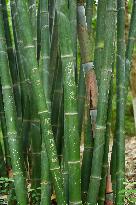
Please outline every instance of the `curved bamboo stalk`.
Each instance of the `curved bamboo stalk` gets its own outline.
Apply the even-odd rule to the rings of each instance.
[[[16,54],[16,58],[18,69],[19,76],[20,82],[21,100],[21,104],[22,114],[21,123],[20,128],[21,126],[21,131],[23,138],[23,147],[24,157],[26,169],[28,168],[28,164],[27,157],[29,146],[29,140],[30,122],[30,101],[29,97],[30,87],[28,83],[28,71],[26,74],[26,63],[23,57],[23,44],[21,36],[19,31],[18,24],[17,22],[19,21],[16,9],[15,0],[11,0],[13,1],[10,1],[10,7],[11,11],[12,23],[13,33],[15,46]]]
[[[27,205],[27,195],[25,181],[23,174],[23,163],[21,155],[21,146],[20,148],[21,137],[19,136],[19,132],[17,126],[17,117],[15,107],[14,99],[13,95],[12,88],[11,78],[9,70],[7,54],[5,41],[4,30],[1,7],[1,1],[0,3],[0,23],[1,27],[0,34],[0,50],[0,73],[2,85],[2,89],[4,105],[7,129],[8,140],[11,158],[13,171],[15,187],[16,194],[18,203],[22,204],[23,205]],[[24,190],[23,192],[21,191]]]
[[[20,86],[19,81],[18,70],[16,62],[16,58],[14,50],[13,45],[11,34],[11,32],[9,24],[9,18],[7,9],[6,0],[2,0],[3,16],[4,26],[6,42],[7,46],[7,50],[9,63],[10,70],[13,84],[14,84],[13,88],[15,101],[17,113],[18,119],[20,122],[21,123],[22,112],[21,107],[21,103]]]

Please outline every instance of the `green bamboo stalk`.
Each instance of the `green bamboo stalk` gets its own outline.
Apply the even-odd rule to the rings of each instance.
[[[41,200],[40,205],[43,205],[48,204],[46,205],[51,205],[51,185],[50,178],[49,165],[47,154],[46,147],[45,149],[45,145],[46,144],[42,143],[41,159],[41,167],[42,165],[41,170]]]
[[[113,50],[114,33],[115,29],[115,17],[114,19],[115,11],[115,1],[113,0],[107,0],[106,15],[106,22],[104,47],[104,51],[103,68],[102,67],[103,72],[101,72],[101,78],[99,89],[98,105],[97,114],[96,125],[94,139],[94,146],[92,164],[90,183],[88,195],[88,205],[96,205],[98,196],[101,177],[102,168],[102,164],[104,149],[105,140],[106,120],[107,107],[108,95],[110,84],[112,70]]]
[[[41,26],[40,11],[40,0],[38,2],[37,20],[37,60],[39,64],[40,57],[41,43]]]
[[[51,89],[48,89],[49,85],[49,68],[50,52],[50,43],[49,26],[49,21],[48,4],[48,0],[44,1],[45,0],[41,0],[40,4],[41,8],[40,10],[41,18],[41,48],[40,65],[41,76],[43,83],[44,91],[45,93],[47,106],[50,111],[51,104],[50,106],[50,101],[49,97],[50,95],[49,90]]]
[[[85,16],[85,11],[83,3],[80,3],[77,8],[77,17],[78,25],[77,23],[79,43],[80,44],[81,58],[82,64],[84,64],[87,62],[87,63],[91,61],[90,57],[91,55],[90,43],[89,38],[87,31]],[[84,95],[85,91],[85,84],[84,73],[84,69],[83,65],[80,68],[79,86],[78,97],[79,103],[78,103],[79,121],[79,133],[81,137],[82,128],[83,118],[84,109],[85,99]],[[82,29],[83,28],[85,29]]]
[[[91,34],[92,30],[92,25],[93,11],[94,0],[86,0],[86,7],[85,11],[86,17],[87,26],[89,34]]]
[[[8,60],[7,56],[5,40],[4,31],[4,26],[3,26],[1,2],[0,3],[0,23],[1,27],[0,34],[0,61],[0,73],[2,85],[2,89],[4,105],[7,129],[8,140],[11,158],[13,171],[15,188],[18,203],[22,204],[23,205],[27,205],[27,195],[24,177],[23,174],[23,168],[20,145],[21,139],[17,126],[17,117],[16,113],[15,106],[12,89],[11,77],[9,71]],[[21,191],[24,190],[23,192]]]
[[[107,120],[106,125],[105,139],[105,143],[103,159],[102,172],[101,179],[102,177],[99,191],[99,197],[98,204],[100,205],[104,205],[105,200],[106,186],[106,180],[108,173],[108,169],[109,165],[108,161],[109,145],[111,129],[111,123],[112,111],[112,107],[113,91],[113,70],[112,73],[112,78],[111,78],[109,94],[108,101]],[[113,67],[112,71],[114,68],[114,62],[113,65]]]
[[[48,111],[49,112],[51,112],[51,108],[50,95],[49,91],[52,89],[49,89],[49,69],[50,51],[50,42],[49,23],[49,19],[48,4],[48,0],[44,1],[45,0],[41,0],[40,5],[41,26],[41,47],[40,66],[41,77],[43,84],[43,86],[45,94]],[[51,186],[49,169],[49,165],[48,160],[47,153],[44,140],[42,138],[42,143],[41,162],[41,184],[42,182],[41,191],[41,205],[48,204],[46,205],[51,204]],[[45,161],[46,159],[46,163],[45,165]]]
[[[33,37],[34,43],[37,49],[37,20],[36,16],[37,18],[36,11],[36,0],[28,0],[29,13],[30,17],[31,25],[32,25]]]
[[[58,19],[59,41],[61,56],[62,64],[64,75],[64,149],[67,149],[68,162],[69,194],[69,204],[82,204],[81,199],[81,184],[80,180],[81,176],[80,171],[80,139],[78,131],[78,120],[77,103],[76,86],[75,81],[74,66],[74,62],[72,50],[72,44],[70,30],[70,23],[68,19],[63,12],[63,9],[61,8],[61,4],[57,1],[60,7],[58,8],[57,15]]]
[[[96,70],[96,74],[98,85],[99,88],[100,80],[100,73],[102,69],[103,63],[103,58],[104,42],[104,37],[105,35],[103,31],[105,30],[105,21],[106,5],[106,0],[99,0],[98,3],[97,11],[97,15],[96,32],[95,48],[94,59],[94,66]]]
[[[30,103],[29,94],[30,90],[28,82],[28,71],[26,74],[26,63],[24,58],[23,57],[23,44],[22,39],[20,34],[19,29],[17,26],[19,20],[17,15],[15,2],[14,0],[10,2],[11,13],[12,21],[13,33],[15,45],[16,52],[16,56],[18,69],[20,81],[21,98],[22,110],[22,123],[20,127],[22,128],[23,144],[24,158],[25,160],[26,170],[28,166],[27,154],[29,149],[29,139],[30,121]]]
[[[86,21],[84,4],[81,2],[82,3],[78,3],[78,35],[80,47],[82,63],[83,68],[84,72],[84,75],[86,79],[86,89],[88,101],[90,102],[91,116],[93,121],[93,118],[95,122],[94,116],[94,112],[95,114],[95,119],[96,117],[97,98],[97,87],[96,76],[93,68],[93,64],[91,61],[92,56],[91,55],[91,44],[88,33],[87,28]],[[82,125],[81,121],[80,124],[78,125]],[[79,107],[80,109],[80,105],[79,103]],[[84,83],[83,80],[82,83]],[[81,103],[83,101],[82,99]],[[79,119],[83,120],[81,118]],[[84,87],[83,85],[83,87],[82,90]],[[90,94],[91,92],[91,96]],[[79,115],[81,116],[81,114]],[[80,104],[80,101],[79,102]],[[80,113],[80,110],[79,111]]]
[[[69,16],[71,28],[71,36],[73,48],[73,53],[75,60],[74,59],[75,63],[75,80],[77,84],[78,82],[78,75],[77,60],[77,1],[75,0],[73,1],[68,1],[69,11],[68,9],[69,13]]]
[[[116,197],[115,204],[118,205],[124,204],[124,194],[120,193],[121,190],[125,188],[123,183],[125,179],[125,135],[124,126],[125,106],[125,57],[125,0],[118,0],[117,3],[117,57],[116,76],[117,96],[117,101],[116,99],[117,106],[116,125]]]
[[[81,137],[82,132],[83,120],[84,109],[85,101],[85,85],[84,70],[82,64],[80,67],[79,75],[78,90],[78,113],[79,129],[79,136]]]
[[[6,177],[7,175],[6,166],[4,158],[4,152],[3,154],[2,144],[0,140],[0,162],[1,160],[0,167],[0,177]]]
[[[125,56],[126,54],[125,70],[125,77],[126,81],[125,79],[126,85],[125,96],[127,96],[128,90],[129,81],[130,73],[131,66],[132,56],[134,48],[134,45],[136,37],[136,1],[134,0],[133,1],[133,5],[131,19],[129,31],[128,41],[126,49],[126,53]]]
[[[50,97],[49,90],[50,92],[49,85],[49,64],[50,56],[49,58],[50,52],[50,44],[49,25],[49,21],[48,4],[48,0],[45,1],[41,0],[40,5],[41,26],[41,49],[40,66],[41,76],[43,83],[47,106],[49,111],[50,111],[51,107],[50,102]],[[51,186],[49,170],[49,166],[47,154],[44,141],[42,139],[42,143],[41,162],[41,184],[42,182],[41,191],[41,205],[44,204],[51,204]],[[45,161],[46,159],[46,163],[45,165]]]
[[[63,86],[62,65],[60,59],[60,57],[58,57],[58,65],[56,69],[55,76],[56,74],[56,79],[54,91],[52,102],[52,127],[56,143],[57,151],[59,159],[61,158],[62,144],[62,137],[64,133],[63,134],[63,130],[62,126],[63,126],[62,117],[63,113],[62,112],[63,108],[62,110],[63,102],[62,104],[63,98]],[[62,130],[60,130],[61,128]]]
[[[57,77],[55,72],[57,67],[58,67],[58,51],[59,53],[58,48],[58,28],[57,15],[55,15],[54,24],[53,30],[51,43],[50,56],[51,56],[49,64],[49,76],[50,88],[51,90],[49,91],[50,95],[50,96],[51,102],[53,97],[55,87],[56,77]]]
[[[28,117],[27,119],[30,119],[30,131],[28,140],[30,141],[30,140],[32,141],[27,143],[29,144],[31,144],[31,167],[32,171],[31,176],[31,185],[32,189],[35,189],[35,193],[38,195],[40,193],[40,189],[39,189],[41,185],[41,138],[40,125],[40,121],[37,114],[37,109],[33,94],[31,91],[31,98],[30,105],[27,107],[31,107],[31,111],[30,116],[31,114],[30,118]],[[27,144],[25,145],[29,146]]]
[[[14,85],[13,89],[14,93],[15,100],[17,112],[18,119],[21,121],[21,117],[22,113],[21,108],[21,102],[20,93],[19,88],[20,90],[19,79],[18,72],[16,62],[14,50],[13,45],[11,34],[11,32],[9,24],[8,14],[6,2],[5,0],[2,0],[3,16],[4,26],[6,42],[7,46],[7,50],[9,62],[10,69],[11,73],[12,81]]]
[[[58,157],[60,163],[60,165],[63,159],[63,154],[62,156],[63,151],[64,137],[64,114],[63,116],[64,112],[64,103],[62,100],[60,110],[59,109],[58,123],[58,127],[56,133],[56,145],[57,149]]]
[[[51,42],[53,39],[53,35],[52,37],[54,25],[55,15],[55,8],[56,0],[49,0],[49,22],[50,34]]]
[[[7,173],[10,169],[11,171],[11,159],[9,149],[9,147],[7,133],[6,121],[5,116],[4,109],[3,100],[2,91],[2,87],[0,84],[0,116],[1,126],[2,136],[3,134],[4,147],[5,157],[6,165]]]
[[[32,34],[29,17],[27,11],[27,5],[26,5],[24,0],[16,0],[17,5],[17,9],[19,17],[19,26],[23,41],[25,51],[24,54],[26,59],[29,66],[29,76],[31,81],[36,103],[37,103],[38,112],[41,123],[42,136],[46,146],[50,169],[56,193],[58,204],[63,205],[61,204],[65,204],[62,179],[60,171],[59,163],[57,158],[57,154],[52,132],[51,129],[50,114],[48,111],[46,101],[44,94],[44,90],[43,89],[39,71],[35,55],[34,47],[33,43]]]

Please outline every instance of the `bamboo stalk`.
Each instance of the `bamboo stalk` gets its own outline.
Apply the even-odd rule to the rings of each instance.
[[[49,0],[49,22],[50,32],[50,36],[51,42],[53,39],[53,35],[52,37],[53,32],[55,17],[55,8],[56,0]]]
[[[96,70],[96,75],[97,79],[98,85],[99,88],[100,80],[100,73],[102,69],[103,63],[103,58],[104,42],[104,36],[105,36],[103,31],[105,30],[105,21],[106,5],[106,0],[99,0],[98,3],[97,14],[96,31],[95,49],[94,58],[94,66]]]
[[[91,169],[92,163],[93,151],[93,147],[94,143],[93,136],[91,120],[90,113],[90,102],[88,102],[88,99],[86,99],[85,108],[84,131],[84,148],[82,164],[81,173],[81,182],[82,196],[82,200],[83,204],[87,202],[87,197],[89,185],[90,179]]]
[[[5,0],[2,0],[3,15],[4,27],[6,41],[9,64],[12,80],[12,81],[14,85],[13,89],[14,93],[15,100],[17,113],[18,119],[21,120],[22,113],[21,106],[21,100],[20,93],[19,89],[20,89],[19,81],[18,70],[16,62],[14,48],[13,49],[13,44],[12,40],[10,27],[9,24],[8,14],[6,2]]]
[[[126,57],[125,68],[126,73],[125,71],[126,81],[125,79],[126,84],[126,88],[125,95],[127,96],[129,82],[130,72],[131,66],[132,56],[134,48],[134,44],[136,37],[136,1],[134,0],[133,1],[133,5],[131,19],[129,31],[128,41],[126,49],[126,55],[125,53]]]
[[[6,121],[5,117],[4,108],[3,100],[2,91],[2,87],[0,84],[0,116],[1,126],[2,136],[3,134],[4,148],[5,155],[6,167],[8,173],[11,169],[11,159],[9,149],[9,147],[7,133]]]
[[[40,11],[40,6],[41,8],[40,4],[40,0],[38,2],[37,20],[37,60],[39,65],[40,56],[41,46],[41,26]]]
[[[92,65],[91,58],[91,45],[89,37],[87,30],[85,15],[85,11],[83,3],[79,3],[78,6],[78,36],[80,45],[82,64],[83,68],[85,77],[86,77],[86,87],[87,97],[90,103],[91,107],[91,114],[92,116],[95,111],[97,106],[97,85],[95,73]],[[82,125],[82,122],[78,122],[81,123],[78,125]],[[80,116],[82,117],[81,113]],[[83,80],[82,83],[84,83]],[[91,92],[91,96],[90,94]],[[80,110],[79,112],[81,112]],[[81,129],[80,127],[79,129]],[[80,109],[80,106],[79,107]],[[93,116],[92,117],[93,119]],[[81,119],[82,121],[82,118]]]
[[[16,194],[18,203],[25,205],[27,204],[27,195],[24,177],[23,174],[23,164],[21,155],[21,151],[20,147],[21,137],[19,136],[19,132],[17,126],[17,117],[16,113],[14,100],[12,88],[11,77],[9,71],[8,60],[7,56],[5,40],[4,31],[4,26],[3,26],[1,2],[0,3],[0,23],[1,27],[0,34],[0,61],[0,73],[2,85],[2,89],[4,105],[7,129],[8,140],[11,158],[13,171],[15,187]]]
[[[0,177],[6,177],[7,175],[6,166],[4,158],[4,152],[3,154],[2,144],[0,140],[0,162],[1,160],[0,167]]]
[[[50,89],[49,94],[50,92],[50,96],[51,102],[53,97],[55,87],[56,77],[55,73],[56,69],[58,66],[58,51],[59,53],[58,48],[58,30],[57,15],[55,15],[54,24],[51,43],[50,56],[51,56],[49,64],[49,75]]]
[[[26,73],[26,62],[24,58],[23,57],[23,44],[21,36],[19,31],[18,24],[17,22],[19,21],[16,9],[15,1],[13,0],[14,1],[10,1],[10,5],[12,21],[13,32],[15,47],[16,53],[16,57],[18,69],[19,76],[20,82],[21,100],[21,106],[22,112],[21,123],[20,128],[21,126],[21,131],[23,138],[23,145],[24,157],[26,169],[28,168],[28,163],[27,156],[30,144],[29,143],[30,139],[29,141],[30,122],[30,101],[29,97],[30,87],[28,83],[28,70]]]
[[[105,196],[106,198],[106,180],[109,173],[108,172],[109,167],[108,158],[109,149],[109,145],[111,130],[111,124],[112,108],[113,91],[113,74],[114,68],[114,64],[113,62],[112,76],[110,84],[110,88],[109,93],[108,102],[107,119],[106,125],[105,140],[104,154],[103,158],[102,173],[101,178],[102,176],[99,192],[99,199],[98,204],[100,205],[104,205],[105,200],[106,202]]]
[[[86,7],[85,12],[86,16],[87,28],[89,33],[89,37],[92,31],[92,25],[93,11],[94,0],[86,0]]]
[[[88,205],[95,205],[97,202],[97,198],[98,196],[101,177],[102,168],[102,164],[104,148],[105,140],[106,120],[107,107],[108,95],[109,90],[112,71],[113,47],[114,36],[115,24],[115,20],[114,16],[115,10],[115,1],[113,0],[107,1],[106,14],[106,22],[104,48],[104,53],[103,66],[101,74],[99,90],[98,104],[97,115],[95,132],[94,139],[94,146],[92,164],[90,183],[88,195]],[[110,27],[110,31],[109,33],[109,29]]]
[[[45,0],[41,0],[40,2],[40,6],[41,26],[41,47],[40,66],[41,77],[43,84],[44,92],[45,94],[48,111],[51,117],[50,111],[51,113],[51,108],[50,95],[49,91],[52,89],[50,89],[49,80],[49,71],[50,51],[50,40],[49,27],[49,23],[48,0],[44,1]],[[50,179],[49,164],[48,160],[46,147],[43,138],[42,139],[42,143],[41,162],[41,184],[42,182],[41,191],[41,205],[48,204],[46,205],[51,204],[51,184]]]
[[[36,0],[28,0],[28,4],[29,10],[30,19],[32,27],[33,35],[33,39],[36,49],[37,47],[37,20],[36,16],[37,18],[36,11]]]
[[[17,9],[19,17],[19,26],[23,41],[25,52],[24,54],[27,60],[29,67],[29,76],[32,83],[32,88],[35,96],[35,100],[37,104],[38,112],[41,123],[42,135],[46,146],[50,169],[52,176],[53,181],[57,197],[58,204],[63,205],[61,204],[65,204],[64,196],[62,179],[60,171],[59,163],[57,158],[57,154],[55,144],[53,137],[53,134],[51,128],[50,114],[47,107],[46,100],[44,95],[44,91],[42,86],[42,82],[40,78],[39,70],[37,64],[34,48],[30,23],[29,18],[27,11],[27,5],[26,5],[24,0],[16,0],[17,5]]]
[[[79,75],[78,90],[78,115],[79,127],[78,131],[79,129],[79,135],[81,139],[82,130],[83,126],[83,116],[84,112],[85,98],[85,85],[84,70],[82,64],[80,67]]]
[[[124,189],[125,188],[123,183],[125,179],[125,133],[124,128],[125,106],[125,57],[125,0],[118,0],[117,3],[117,67],[116,75],[117,95],[117,101],[116,99],[117,106],[116,125],[116,197],[115,204],[118,205],[124,204],[124,194],[120,193],[122,189]]]
[[[71,32],[71,36],[73,48],[73,53],[75,60],[74,58],[75,63],[74,61],[75,67],[75,80],[77,84],[78,82],[78,75],[77,60],[77,1],[75,0],[73,1],[68,1],[68,5],[69,9],[68,11],[69,15],[68,15],[70,20]]]
[[[63,125],[62,118],[63,112],[62,114],[63,108],[62,109],[63,105],[63,87],[62,64],[59,56],[58,59],[58,65],[56,69],[56,74],[55,72],[56,79],[54,91],[52,102],[52,127],[56,143],[57,151],[59,159],[61,160],[62,146],[62,137],[64,134]],[[61,129],[63,130],[60,130]]]
[[[74,66],[74,62],[72,50],[72,44],[70,32],[70,23],[68,19],[63,11],[63,7],[62,9],[60,4],[59,6],[60,6],[57,11],[58,23],[59,37],[62,65],[64,73],[64,148],[66,145],[68,160],[68,166],[69,188],[69,204],[82,204],[81,201],[81,184],[80,180],[81,176],[80,171],[80,140],[78,130],[78,122],[77,101],[76,86],[75,81]]]

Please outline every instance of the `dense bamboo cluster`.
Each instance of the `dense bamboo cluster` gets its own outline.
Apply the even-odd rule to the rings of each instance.
[[[129,76],[136,35],[136,0],[133,0],[133,5],[127,45],[125,42],[125,0],[98,0],[97,4],[94,0],[66,0],[0,0],[0,112],[1,130],[2,140],[0,137],[0,178],[8,178],[13,179],[9,185],[6,195],[9,205],[17,204],[22,205],[34,204],[39,205],[49,205],[53,204],[64,205],[100,205],[109,204],[124,205],[124,196],[125,166],[125,107],[129,83]],[[111,132],[111,123],[113,92],[114,73],[116,73],[116,125],[114,135],[114,140],[111,159],[108,158]],[[96,21],[96,27],[94,27],[94,16],[97,16]]]

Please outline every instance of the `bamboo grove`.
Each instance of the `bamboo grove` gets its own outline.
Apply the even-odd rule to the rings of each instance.
[[[125,166],[125,108],[129,86],[129,77],[136,35],[136,0],[133,1],[128,37],[125,41],[125,0],[100,0],[96,2],[92,0],[9,0],[0,0],[0,115],[2,138],[0,142],[0,177],[12,179],[8,186],[7,200],[9,205],[17,204],[22,205],[34,204],[41,205],[49,205],[53,204],[64,205],[100,205],[109,204],[124,205],[124,196]],[[116,80],[116,123],[111,158],[109,159],[109,148],[111,132],[111,124],[113,93],[113,80]],[[96,26],[94,26],[94,18],[96,14]],[[83,154],[80,148],[84,145]]]

